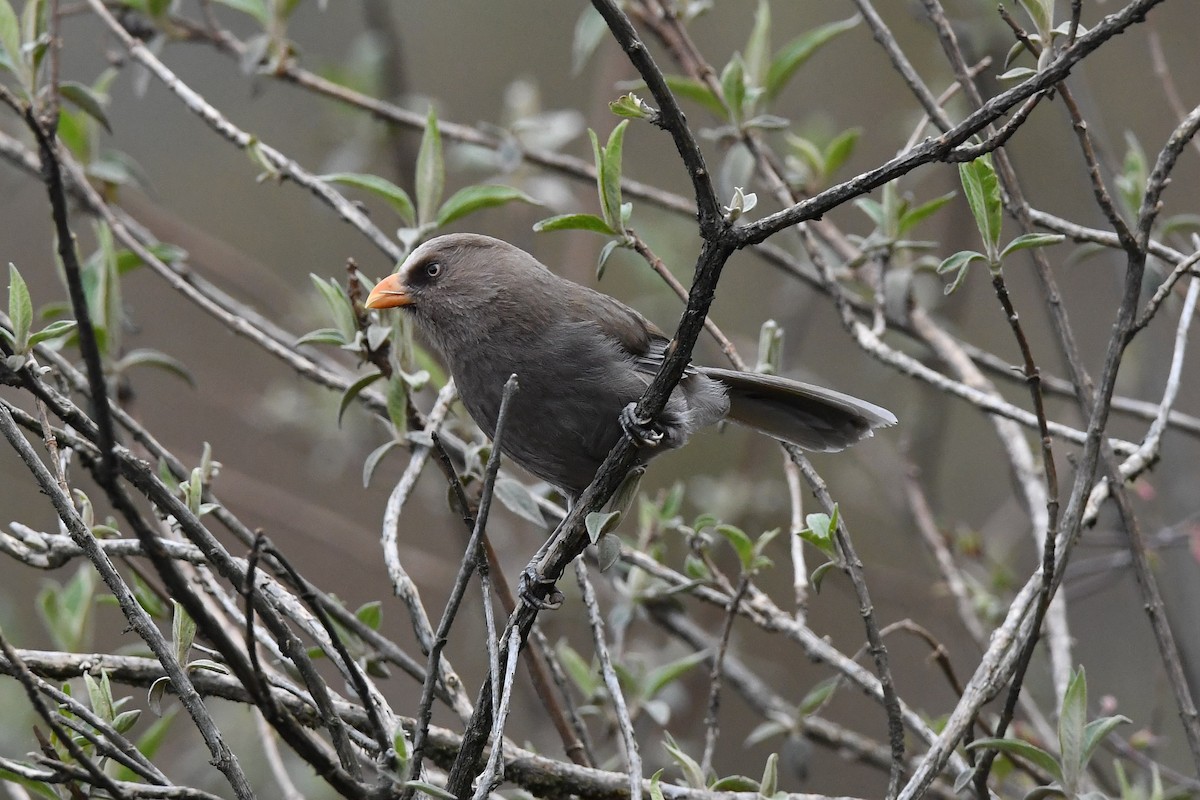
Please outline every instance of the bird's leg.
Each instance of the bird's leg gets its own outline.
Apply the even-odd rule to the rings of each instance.
[[[543,576],[537,568],[539,557],[535,557],[522,571],[518,581],[517,593],[522,602],[539,610],[556,610],[561,607],[566,598],[556,587],[556,581]]]
[[[555,536],[551,535],[539,548],[519,576],[517,590],[518,597],[526,604],[539,610],[555,610],[563,604],[565,597],[556,587],[556,582],[544,576],[538,566],[549,548]],[[567,496],[567,516],[576,501],[576,497]]]
[[[636,445],[643,448],[654,448],[661,444],[665,433],[656,425],[652,419],[643,419],[638,416],[636,402],[630,402],[622,411],[619,417],[620,424],[625,435]]]

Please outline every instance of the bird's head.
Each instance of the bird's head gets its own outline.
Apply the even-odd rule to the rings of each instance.
[[[476,234],[449,234],[429,240],[414,250],[393,274],[380,281],[371,291],[365,303],[369,309],[401,308],[412,315],[420,327],[448,354],[487,332],[522,306],[528,305],[539,281],[536,273],[549,274],[533,257],[504,241]]]

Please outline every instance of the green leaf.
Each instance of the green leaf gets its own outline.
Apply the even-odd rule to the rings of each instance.
[[[577,213],[553,216],[542,220],[533,225],[533,231],[538,232],[545,232],[567,230],[585,230],[608,235],[618,233],[609,224],[599,217],[591,214]]]
[[[740,775],[730,775],[721,777],[712,783],[708,790],[715,792],[759,792],[760,786],[758,782],[748,776]],[[769,795],[762,794],[763,798]]]
[[[1129,718],[1122,715],[1111,716],[1099,718],[1087,724],[1084,729],[1083,744],[1081,755],[1081,765],[1085,767],[1090,761],[1096,750],[1103,740],[1110,733],[1120,724],[1132,722]]]
[[[831,560],[817,567],[811,575],[810,579],[815,591],[819,594],[821,586],[826,574],[833,568],[837,566],[836,562]]]
[[[984,255],[975,251],[960,251],[942,261],[936,270],[940,274],[955,272],[955,278],[944,288],[944,294],[949,295],[959,288],[966,276],[969,264],[976,260],[988,261]]]
[[[357,320],[351,303],[348,296],[342,286],[335,280],[331,278],[326,280],[310,272],[310,278],[314,285],[325,300],[335,324],[336,330],[341,333],[344,342],[348,343],[354,340],[357,329]]]
[[[359,394],[366,388],[376,381],[384,377],[382,372],[376,371],[360,378],[346,388],[341,397],[339,404],[337,415],[337,424],[340,429],[345,411]]]
[[[728,119],[734,126],[739,126],[745,119],[746,90],[745,67],[740,53],[735,52],[721,73],[720,82],[724,99],[728,109]]]
[[[498,477],[494,485],[494,493],[496,498],[508,509],[522,518],[540,527],[545,527],[545,519],[534,495],[527,486],[515,479],[503,475]]]
[[[393,425],[397,436],[403,436],[407,429],[407,411],[408,405],[407,384],[400,378],[393,376],[388,383],[388,389],[386,397],[386,405],[389,418]]]
[[[777,52],[770,66],[764,86],[768,98],[773,98],[781,91],[795,73],[816,51],[839,35],[856,27],[862,18],[856,15],[845,20],[835,22],[819,27],[796,38]]]
[[[811,714],[829,700],[835,690],[842,684],[838,676],[823,679],[805,694],[800,703],[798,709],[801,714]]]
[[[1002,250],[1000,255],[1001,259],[1014,252],[1025,249],[1045,247],[1059,243],[1065,240],[1065,235],[1042,233],[1028,233],[1015,238]]]
[[[435,109],[431,106],[428,113],[425,131],[419,148],[416,171],[417,216],[419,225],[425,225],[433,222],[440,204],[444,190],[444,168],[441,138]]]
[[[630,121],[622,119],[610,134],[600,160],[597,164],[600,181],[600,197],[605,220],[615,229],[619,231],[624,229],[622,210],[621,187],[623,146],[623,137]]]
[[[131,729],[140,717],[142,713],[140,709],[134,709],[117,714],[112,721],[113,728],[119,733],[124,733]]]
[[[875,225],[881,231],[886,231],[887,227],[887,222],[886,213],[882,204],[870,198],[859,198],[853,201],[855,206],[859,208],[864,214],[868,216]]]
[[[824,150],[824,173],[827,178],[837,171],[849,158],[863,132],[861,128],[851,128],[840,133],[831,140]]]
[[[598,255],[596,270],[596,279],[600,280],[603,276],[607,262],[612,254],[622,243],[620,240],[611,240],[605,244]]]
[[[1036,30],[1043,35],[1048,34],[1053,26],[1053,0],[1019,0],[1020,4],[1034,23]]]
[[[754,554],[754,543],[747,534],[739,528],[726,524],[718,524],[715,528],[716,532],[727,540],[738,556],[743,572],[748,571]]]
[[[744,50],[744,62],[747,81],[752,87],[763,87],[768,74],[771,59],[770,48],[771,17],[769,3],[765,0],[759,0],[754,19],[754,24]]]
[[[439,209],[436,222],[439,227],[447,225],[460,218],[481,209],[496,206],[515,201],[541,206],[541,203],[518,189],[504,185],[483,184],[465,187],[454,194]]]
[[[585,519],[585,526],[591,542],[594,545],[602,534],[610,532],[616,528],[621,518],[620,512],[613,511],[611,512],[590,512]]]
[[[96,681],[91,675],[85,672],[83,675],[91,709],[98,717],[107,722],[111,722],[115,716],[115,711],[111,688],[106,671],[102,670],[100,682]]]
[[[697,762],[681,749],[670,734],[664,734],[665,738],[662,746],[679,766],[688,785],[697,789],[705,789],[707,782],[704,773]]]
[[[112,129],[104,109],[104,101],[89,87],[83,84],[71,81],[65,81],[60,84],[59,89],[61,97],[74,105],[86,114],[96,120],[107,132],[112,133]]]
[[[964,193],[985,245],[985,253],[990,257],[995,255],[1000,235],[1003,209],[1001,200],[998,180],[989,155],[984,155],[970,162],[959,164],[960,179],[964,188]]]
[[[177,660],[182,664],[187,662],[187,658],[196,634],[196,624],[178,601],[171,599],[173,612],[172,619],[172,647]]]
[[[589,697],[596,693],[600,685],[600,679],[593,665],[585,661],[576,650],[571,647],[565,640],[559,641],[555,649],[557,656],[568,676],[585,697]]]
[[[918,224],[939,210],[955,197],[956,192],[950,192],[904,211],[898,221],[898,233],[903,234],[910,230]]]
[[[609,108],[611,112],[618,116],[633,119],[648,119],[653,117],[658,113],[634,93],[628,93],[609,103]]]
[[[164,370],[181,378],[194,387],[196,382],[184,363],[177,359],[153,349],[139,348],[130,351],[114,364],[113,369],[118,374],[134,366],[151,366]]]
[[[66,336],[76,330],[77,324],[75,320],[59,320],[52,323],[41,330],[32,334],[29,339],[29,348],[35,346],[43,342]]]
[[[695,667],[705,662],[712,654],[707,650],[702,650],[687,655],[679,659],[651,670],[646,676],[643,683],[643,698],[648,699],[656,697],[659,693]]]
[[[382,621],[382,603],[379,601],[371,601],[360,606],[355,612],[355,617],[366,626],[373,630],[378,631]]]
[[[270,23],[270,17],[265,0],[214,0],[218,3],[234,9],[253,17],[262,25],[266,28]]]
[[[388,202],[401,218],[406,226],[414,226],[416,222],[414,206],[407,192],[402,188],[382,177],[370,174],[350,173],[343,172],[319,176],[323,181],[351,186],[370,192]]]
[[[1077,788],[1085,767],[1083,759],[1086,721],[1087,717],[1087,687],[1085,671],[1081,665],[1073,674],[1063,697],[1058,724],[1058,733],[1062,767],[1061,777],[1065,789],[1071,794]]]
[[[396,447],[400,443],[395,439],[389,439],[370,453],[364,461],[363,470],[363,484],[364,488],[368,488],[372,477],[375,470],[382,459],[392,448]]]
[[[768,755],[764,768],[763,774],[759,784],[760,788],[759,790],[761,795],[766,798],[773,797],[778,790],[778,764],[779,756],[775,752]]]
[[[32,301],[26,284],[17,268],[10,261],[9,266],[9,284],[8,313],[15,338],[14,349],[17,354],[23,354],[27,352],[30,346],[29,340],[33,317]]]
[[[298,346],[306,344],[323,344],[341,346],[345,346],[348,342],[344,335],[338,330],[330,328],[322,328],[307,333],[297,338],[295,345]]]
[[[149,759],[153,761],[165,740],[177,711],[173,710],[154,721],[138,739],[135,744],[138,750]],[[133,781],[139,778],[133,772],[123,765],[117,765],[116,778],[123,781]]]
[[[1061,779],[1061,769],[1056,759],[1049,753],[1023,740],[1014,739],[982,738],[974,741],[967,745],[967,749],[995,749],[1007,755],[1025,759],[1057,779]]]
[[[691,78],[673,75],[666,75],[665,80],[669,89],[678,97],[687,99],[697,102],[718,117],[725,118],[727,112],[722,102],[705,83]]]
[[[598,567],[601,573],[605,573],[615,565],[620,558],[622,546],[621,538],[611,533],[606,533],[601,535],[596,543]]]
[[[664,800],[664,795],[661,786],[661,777],[664,770],[659,768],[651,777],[650,782],[650,796],[651,800]],[[54,795],[55,800],[57,800],[57,795]]]
[[[1027,67],[1017,67],[1008,70],[996,77],[998,81],[1022,81],[1037,75],[1037,70]]]
[[[17,77],[26,89],[30,88],[29,83],[28,72],[21,51],[21,38],[19,21],[13,9],[8,0],[0,0],[0,58],[0,68],[5,68]]]
[[[88,621],[95,589],[94,578],[95,573],[89,568],[81,567],[65,586],[48,580],[36,598],[37,607],[57,649],[78,653],[84,649]]]
[[[806,515],[806,522],[807,528],[799,533],[802,539],[815,547],[823,553],[832,558],[836,558],[836,549],[834,545],[834,532],[836,524],[835,518],[823,513],[814,513]]]
[[[608,33],[607,25],[602,16],[591,6],[586,6],[575,24],[572,46],[572,76],[578,76],[595,50]]]
[[[403,783],[403,787],[410,787],[415,789],[419,792],[443,800],[457,800],[457,796],[448,791],[444,788],[424,781],[416,780],[411,780]]]

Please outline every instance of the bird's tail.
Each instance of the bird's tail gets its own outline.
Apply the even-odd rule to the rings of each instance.
[[[838,451],[872,434],[873,429],[896,424],[897,418],[888,410],[857,398],[828,389],[775,376],[704,367],[699,370],[708,377],[726,385],[730,404],[728,418],[773,437],[812,451]]]

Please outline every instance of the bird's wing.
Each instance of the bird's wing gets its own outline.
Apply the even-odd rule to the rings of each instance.
[[[621,348],[639,361],[646,359],[656,362],[654,369],[661,362],[668,340],[661,330],[635,310],[609,296],[581,286],[575,285],[580,291],[572,293],[567,310],[572,321],[591,323],[597,326],[601,332],[618,343]]]

